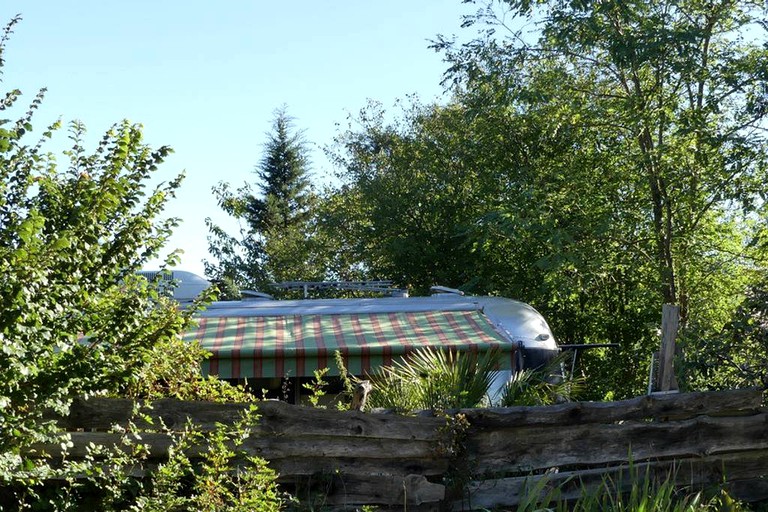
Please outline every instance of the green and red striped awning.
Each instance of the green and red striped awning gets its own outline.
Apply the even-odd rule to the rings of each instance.
[[[483,353],[495,347],[503,352],[501,368],[513,368],[515,346],[500,335],[480,311],[430,311],[425,312],[372,313],[368,314],[315,314],[303,315],[200,318],[198,327],[184,335],[187,341],[198,341],[213,355],[203,363],[203,373],[226,378],[244,378],[312,376],[315,369],[329,368],[329,375],[339,374],[334,359],[334,351],[340,350],[350,373],[361,375],[383,365],[389,365],[400,356],[420,347],[442,348],[463,352]]]

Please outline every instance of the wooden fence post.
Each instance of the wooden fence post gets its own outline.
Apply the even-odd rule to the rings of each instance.
[[[679,313],[680,309],[678,305],[664,304],[662,312],[661,348],[659,354],[658,390],[663,391],[678,390],[678,384],[675,376],[674,367],[675,345],[679,324]]]

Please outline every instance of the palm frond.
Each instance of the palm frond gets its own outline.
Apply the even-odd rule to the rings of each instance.
[[[370,398],[371,406],[390,408],[401,411],[408,411],[418,409],[441,410],[475,407],[482,403],[491,385],[493,371],[497,368],[501,353],[495,350],[486,352],[481,355],[470,353],[463,353],[447,350],[440,350],[424,347],[413,352],[401,360],[397,361],[390,367],[382,367],[369,377],[373,384],[373,391]]]

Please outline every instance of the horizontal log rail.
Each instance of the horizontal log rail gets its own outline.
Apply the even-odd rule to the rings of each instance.
[[[671,474],[681,485],[704,487],[726,483],[736,497],[750,501],[768,499],[768,413],[762,407],[762,390],[753,389],[716,392],[661,394],[614,402],[567,403],[546,407],[521,407],[455,410],[438,415],[425,413],[408,416],[308,408],[275,401],[257,402],[260,422],[242,448],[246,453],[263,457],[280,473],[280,481],[294,483],[323,474],[332,481],[326,503],[338,510],[353,510],[363,505],[384,505],[416,511],[436,510],[450,506],[457,510],[514,506],[527,488],[543,477],[552,485],[560,485],[565,498],[577,497],[582,485],[598,485],[606,476],[619,481],[633,471]],[[93,398],[74,402],[68,416],[56,418],[61,428],[70,434],[73,445],[67,457],[85,457],[89,443],[112,447],[121,437],[110,428],[132,422],[150,448],[151,464],[161,463],[172,443],[172,435],[159,429],[159,424],[172,431],[181,431],[190,420],[203,433],[236,421],[251,404],[223,404],[159,400],[138,408],[151,419],[149,423],[135,416],[135,403],[124,399]],[[455,482],[458,473],[465,474],[462,488],[445,487],[449,476]],[[58,445],[37,445],[36,450],[57,454]],[[203,451],[204,445],[189,452],[192,458]]]

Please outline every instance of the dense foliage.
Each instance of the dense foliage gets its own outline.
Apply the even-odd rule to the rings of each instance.
[[[177,221],[161,217],[164,206],[180,185],[180,177],[149,190],[147,183],[171,149],[164,147],[153,149],[142,142],[142,127],[122,121],[107,132],[92,153],[85,150],[85,129],[79,121],[70,124],[71,149],[64,154],[69,164],[64,168],[45,147],[59,123],[44,131],[40,139],[30,142],[33,115],[43,100],[42,90],[16,121],[0,120],[0,367],[4,373],[0,386],[0,510],[166,510],[182,508],[200,510],[279,510],[284,500],[275,487],[275,475],[260,458],[238,460],[239,466],[250,471],[245,476],[235,472],[233,444],[240,443],[258,417],[253,411],[237,424],[205,434],[210,446],[203,461],[192,463],[184,453],[203,436],[191,426],[179,435],[171,459],[144,478],[136,478],[144,469],[149,448],[127,429],[117,446],[90,445],[85,460],[69,460],[66,454],[72,443],[51,418],[67,414],[73,399],[101,395],[115,395],[146,399],[172,396],[185,399],[244,400],[249,396],[221,381],[200,379],[200,364],[205,352],[181,340],[180,333],[189,326],[198,304],[182,310],[152,283],[135,274],[149,259],[156,257]],[[12,89],[0,102],[0,110],[12,118],[22,93]],[[7,26],[0,39],[0,65],[10,33],[18,18]]]
[[[165,147],[153,150],[142,143],[140,127],[125,122],[116,126],[105,135],[95,152],[88,154],[82,146],[84,128],[78,122],[71,125],[72,150],[67,153],[71,164],[62,170],[52,155],[43,152],[42,142],[27,144],[25,135],[31,131],[31,116],[43,97],[39,93],[28,112],[14,123],[6,121],[0,133],[3,149],[0,155],[0,293],[0,364],[5,370],[0,388],[0,446],[6,471],[23,464],[20,451],[48,431],[40,426],[44,411],[66,412],[71,397],[100,393],[115,393],[131,387],[136,374],[147,362],[153,346],[175,336],[189,323],[189,315],[162,298],[145,280],[132,275],[163,245],[176,221],[159,219],[163,207],[180,183],[178,178],[147,193],[145,182],[170,150]],[[9,113],[21,92],[13,91],[6,96],[2,109]]]
[[[736,348],[717,335],[735,313],[750,286],[762,286],[765,266],[766,116],[768,112],[768,57],[763,24],[764,5],[758,2],[705,3],[685,0],[645,2],[489,2],[464,24],[481,29],[477,38],[461,46],[441,37],[434,44],[450,64],[445,78],[453,97],[447,105],[410,104],[394,122],[375,104],[361,111],[356,126],[339,135],[334,152],[344,183],[327,201],[345,222],[329,217],[340,251],[370,276],[390,276],[419,294],[438,283],[477,293],[503,294],[530,302],[548,318],[561,343],[617,342],[620,350],[591,352],[582,359],[592,397],[629,396],[643,391],[651,351],[656,350],[661,307],[665,302],[679,305],[688,350],[693,354],[735,354]],[[727,385],[699,364],[689,364],[687,381],[701,388]],[[536,27],[529,33],[510,29],[518,26]]]
[[[276,279],[391,279],[415,295],[428,293],[430,285],[455,286],[472,293],[508,296],[530,302],[547,317],[561,343],[618,343],[618,350],[592,350],[580,357],[580,367],[589,378],[588,397],[627,397],[644,391],[652,352],[657,350],[662,304],[680,306],[682,343],[689,356],[679,382],[699,389],[763,383],[758,367],[766,354],[754,329],[742,336],[747,299],[766,286],[766,231],[768,68],[764,3],[752,0],[718,3],[682,0],[584,2],[488,0],[462,26],[478,31],[464,45],[439,36],[433,45],[448,63],[444,81],[451,98],[444,105],[405,101],[402,112],[393,117],[373,101],[356,116],[327,152],[338,167],[341,184],[303,211],[301,230],[285,224],[273,232],[258,218],[274,201],[254,198],[245,188],[234,194],[225,187],[217,191],[222,206],[249,226],[241,243],[228,239],[213,250],[238,256],[233,260],[243,273]],[[264,198],[278,197],[269,176],[301,176],[276,172],[267,158],[291,139],[277,127],[261,171]],[[753,362],[739,352],[746,344],[759,350]]]
[[[491,350],[482,355],[435,350],[425,347],[417,350],[394,362],[392,366],[381,367],[369,376],[372,388],[368,405],[372,408],[383,408],[405,413],[421,410],[444,411],[454,409],[495,406],[530,406],[549,405],[575,399],[582,388],[582,381],[563,371],[563,363],[570,358],[570,354],[563,354],[541,368],[529,369],[513,374],[512,379],[504,381],[510,374],[496,371],[501,353]]]

